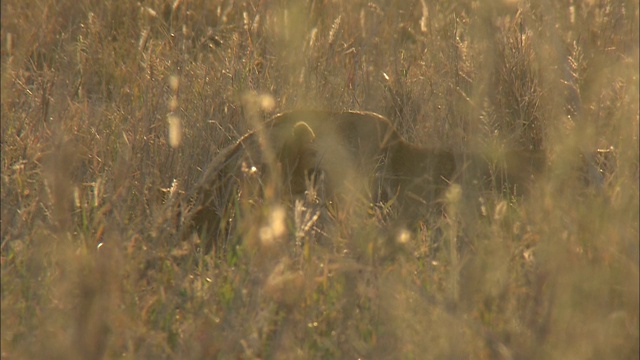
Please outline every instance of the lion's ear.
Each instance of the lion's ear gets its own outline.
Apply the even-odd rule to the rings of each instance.
[[[298,144],[308,144],[312,143],[315,139],[316,135],[311,128],[306,122],[301,121],[296,123],[293,128],[293,132],[294,142]]]

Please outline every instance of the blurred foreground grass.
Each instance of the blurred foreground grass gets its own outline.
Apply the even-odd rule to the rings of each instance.
[[[2,38],[1,347],[2,359],[193,358],[312,358],[637,359],[639,351],[638,48],[638,3],[634,1],[298,1],[165,1],[125,2],[36,0],[2,2]],[[179,203],[217,151],[250,129],[256,100],[274,98],[277,111],[304,107],[376,111],[390,118],[408,141],[462,150],[490,146],[546,149],[551,168],[528,198],[506,199],[495,193],[480,199],[455,198],[447,204],[447,215],[425,219],[419,231],[392,235],[378,219],[340,212],[327,228],[295,234],[306,210],[287,204],[263,204],[255,218],[239,219],[238,231],[229,235],[235,245],[223,256],[202,256],[191,242],[179,240]],[[572,171],[577,151],[614,147],[617,160],[600,188],[585,187]],[[274,242],[259,242],[261,228],[283,226]]]

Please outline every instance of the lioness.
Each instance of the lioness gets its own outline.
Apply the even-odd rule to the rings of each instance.
[[[230,218],[229,209],[232,201],[245,180],[256,174],[260,174],[258,181],[269,179],[279,182],[283,196],[302,196],[313,183],[321,187],[327,196],[345,201],[363,199],[373,203],[397,200],[400,206],[399,217],[413,217],[436,204],[442,193],[451,183],[463,181],[500,187],[507,184],[525,187],[533,175],[541,171],[547,161],[542,151],[515,151],[496,156],[474,153],[457,153],[444,149],[416,146],[404,141],[387,118],[370,112],[293,111],[277,115],[265,123],[261,129],[251,132],[221,151],[211,164],[194,190],[194,204],[191,219],[186,226],[187,231],[195,230],[205,237],[205,250],[210,250],[221,233],[228,230],[226,219]]]

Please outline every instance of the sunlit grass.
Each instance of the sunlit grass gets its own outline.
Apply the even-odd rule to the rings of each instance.
[[[443,1],[369,3],[360,1],[300,2],[288,8],[274,2],[148,1],[144,2],[58,1],[2,1],[1,155],[1,346],[2,358],[409,358],[538,358],[637,359],[639,351],[638,114],[638,5],[636,1]],[[309,201],[284,201],[276,189],[257,188],[256,169],[245,169],[248,186],[230,196],[224,214],[229,219],[213,254],[202,254],[203,240],[183,236],[182,223],[191,210],[191,191],[217,153],[272,114],[295,108],[372,110],[387,116],[409,142],[457,150],[544,149],[549,165],[528,195],[511,197],[496,191],[480,193],[455,185],[441,201],[444,213],[434,211],[410,228],[394,228],[395,203],[372,208],[364,200],[349,208]],[[611,147],[599,184],[578,174],[583,154]]]

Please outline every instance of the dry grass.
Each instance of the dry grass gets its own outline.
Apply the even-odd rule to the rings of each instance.
[[[246,1],[13,1],[2,1],[2,38],[1,347],[2,359],[195,358],[312,358],[637,359],[639,351],[638,41],[638,2],[624,1],[356,1]],[[239,215],[224,254],[202,256],[193,242],[180,240],[181,202],[218,150],[236,140],[262,118],[257,105],[273,97],[276,111],[307,107],[376,111],[389,117],[409,141],[461,150],[494,147],[547,150],[551,168],[530,197],[507,200],[497,193],[475,198],[454,186],[444,201],[445,214],[425,218],[417,231],[394,233],[385,227],[384,217],[363,216],[361,212],[241,197],[228,208]],[[600,187],[585,187],[574,171],[581,151],[614,146],[616,160]]]

